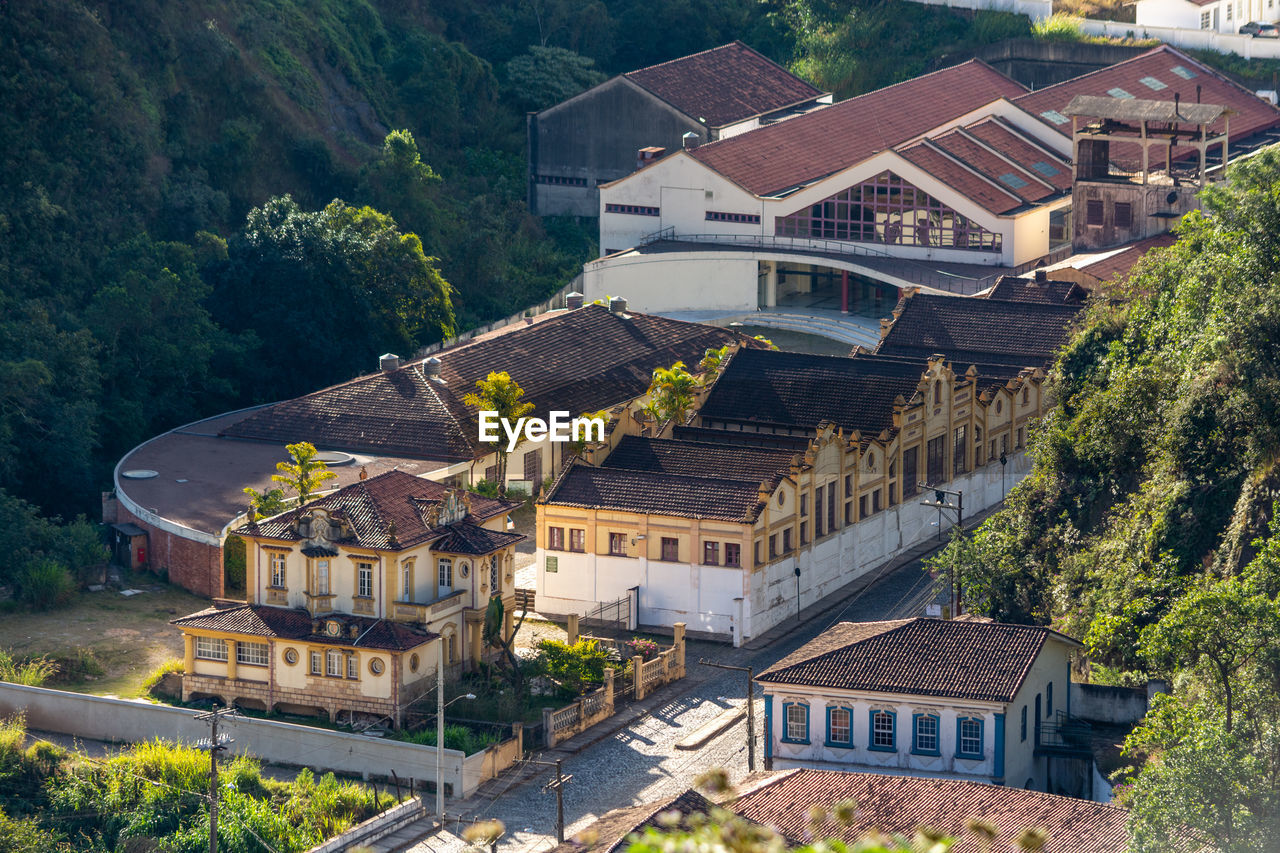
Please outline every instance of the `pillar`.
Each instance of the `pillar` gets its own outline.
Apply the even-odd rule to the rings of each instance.
[[[848,271],[841,271],[841,309],[842,313],[849,314],[850,292],[850,288],[849,275]]]
[[[677,669],[681,678],[683,677],[685,668],[685,645],[686,623],[681,622],[677,622],[673,624],[674,638],[674,646],[673,650]]]
[[[228,656],[226,667],[226,676],[229,681],[237,678],[237,641],[227,638],[226,643]]]
[[[184,672],[189,675],[195,675],[194,637],[189,634],[183,634],[184,646]]]
[[[634,697],[638,701],[644,698],[644,693],[642,679],[642,669],[644,661],[642,656],[637,655],[632,657]]]
[[[611,715],[613,713],[614,705],[614,686],[615,670],[611,667],[607,667],[603,669],[604,679],[604,699],[605,705]]]
[[[479,665],[483,659],[483,621],[471,622],[469,637],[471,664],[473,668]]]
[[[576,614],[569,614],[567,617],[567,624],[566,628],[567,636],[567,645],[573,645],[579,640],[579,616]]]
[[[777,303],[778,271],[776,262],[766,262],[766,278],[765,305],[760,307],[776,307]]]

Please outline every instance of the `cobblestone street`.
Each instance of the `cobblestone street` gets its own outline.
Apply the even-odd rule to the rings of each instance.
[[[570,755],[560,748],[543,758],[563,758],[564,771],[574,778],[564,789],[566,834],[568,839],[608,810],[673,795],[688,787],[697,775],[711,767],[724,767],[735,781],[747,773],[747,741],[744,721],[736,724],[698,749],[681,752],[673,745],[730,708],[745,704],[746,674],[698,664],[700,658],[760,670],[799,647],[835,622],[888,619],[922,615],[926,604],[934,602],[930,580],[917,561],[898,568],[851,597],[841,607],[816,618],[808,618],[799,629],[761,650],[734,649],[722,644],[690,641],[687,654],[688,678],[659,693],[660,702],[631,725]],[[476,818],[497,818],[507,826],[507,835],[498,847],[506,851],[542,851],[555,844],[556,807],[554,793],[542,793],[542,786],[555,772],[550,769],[521,784],[455,805],[447,811],[464,814],[461,825],[449,820],[451,831]],[[756,698],[757,768],[763,768],[763,748],[758,736],[763,723],[763,704]],[[426,844],[409,848],[413,851],[435,849]]]

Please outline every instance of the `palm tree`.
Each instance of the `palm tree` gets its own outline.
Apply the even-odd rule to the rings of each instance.
[[[650,401],[644,410],[658,422],[674,420],[678,423],[683,423],[694,404],[694,395],[698,387],[698,382],[693,375],[689,373],[683,362],[678,361],[669,368],[659,368],[655,370],[647,393]]]
[[[535,405],[523,401],[523,388],[504,371],[489,373],[486,379],[476,381],[477,392],[465,394],[463,403],[481,410],[495,412],[498,418],[512,424],[532,410]],[[508,449],[505,434],[500,430],[495,441],[485,443],[493,446],[498,457],[497,482],[499,493],[505,496]],[[523,439],[523,430],[510,450],[514,450]]]
[[[296,493],[299,507],[305,505],[318,491],[322,484],[337,477],[335,473],[328,470],[324,462],[316,458],[318,452],[315,446],[306,441],[285,446],[292,460],[277,463],[277,474],[272,475],[271,479]]]

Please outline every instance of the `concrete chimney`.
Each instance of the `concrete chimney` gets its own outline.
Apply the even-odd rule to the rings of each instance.
[[[434,379],[439,380],[441,369],[441,362],[439,358],[433,356],[424,360],[422,367],[424,375],[429,379]]]
[[[610,312],[616,314],[621,314],[626,312],[627,308],[627,300],[622,297],[610,297],[608,307]]]
[[[1042,285],[1047,283],[1047,272],[1041,268],[1034,271],[1034,281],[1038,284]]]
[[[379,357],[379,367],[382,372],[390,372],[399,369],[401,365],[401,359],[398,355],[387,353]]]
[[[584,302],[584,296],[581,292],[573,291],[566,295],[566,307],[571,310],[577,309],[582,307]]]

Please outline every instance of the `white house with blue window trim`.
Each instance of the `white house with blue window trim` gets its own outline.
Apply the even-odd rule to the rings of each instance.
[[[1071,717],[1069,705],[1071,656],[1082,644],[1044,627],[1003,624],[961,617],[957,620],[919,619],[836,625],[756,677],[765,693],[767,765],[775,769],[806,767],[971,780],[1078,796],[1089,796],[1093,767],[1082,725]]]

